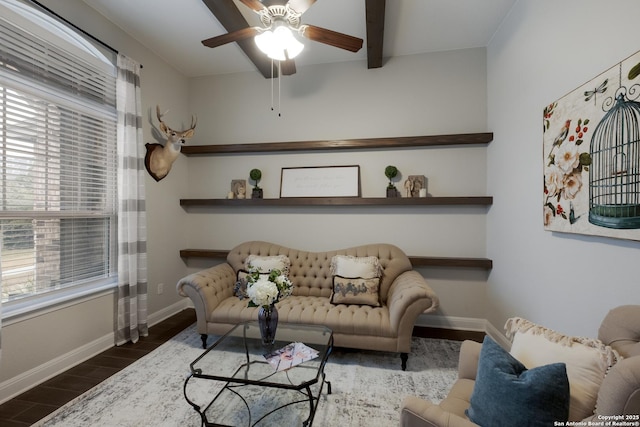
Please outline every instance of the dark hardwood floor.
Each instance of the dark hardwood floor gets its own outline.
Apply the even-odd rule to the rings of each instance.
[[[43,418],[49,414],[150,352],[195,322],[196,318],[194,309],[187,309],[149,328],[149,336],[143,338],[136,344],[129,343],[125,345],[111,348],[55,377],[35,387],[0,405],[0,426],[7,427],[26,427]],[[459,340],[470,339],[481,342],[485,333],[421,327],[416,327],[413,332],[413,336]]]
[[[35,387],[0,405],[0,427],[29,426],[103,381],[143,356],[149,353],[196,321],[194,309],[187,309],[149,328],[149,335],[140,339],[138,343],[134,344],[129,343],[118,347],[113,347],[53,378]]]

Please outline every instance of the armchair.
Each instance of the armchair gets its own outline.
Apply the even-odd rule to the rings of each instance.
[[[614,308],[606,315],[599,328],[598,337],[603,343],[614,348],[623,358],[611,368],[605,377],[598,391],[597,401],[593,415],[583,421],[602,421],[604,416],[640,414],[640,305],[627,305]],[[413,396],[406,397],[401,405],[400,423],[401,427],[468,427],[477,426],[464,414],[469,405],[475,382],[481,344],[473,341],[464,341],[461,347],[458,370],[458,379],[452,387],[447,397],[438,404]]]

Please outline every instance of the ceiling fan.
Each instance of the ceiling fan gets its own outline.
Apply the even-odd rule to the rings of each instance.
[[[232,42],[242,41],[254,37],[259,49],[272,59],[279,61],[289,61],[299,54],[304,45],[295,38],[293,32],[305,38],[353,52],[360,50],[363,44],[362,39],[309,24],[301,24],[301,15],[314,4],[317,0],[290,0],[285,4],[271,4],[267,6],[258,0],[238,0],[257,13],[264,27],[247,27],[201,41],[203,45],[212,48]]]

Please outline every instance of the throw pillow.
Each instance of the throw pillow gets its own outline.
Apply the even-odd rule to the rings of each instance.
[[[332,276],[340,276],[344,277],[369,279],[379,277],[381,277],[382,271],[378,258],[374,256],[363,257],[359,257],[343,255],[336,255],[332,257],[330,267],[330,272]]]
[[[249,255],[245,260],[245,270],[249,270],[251,268],[257,268],[260,273],[268,273],[273,270],[276,269],[280,270],[285,276],[289,276],[291,261],[286,255],[267,256]]]
[[[248,298],[247,289],[248,282],[246,278],[246,272],[241,278],[240,275],[241,272],[238,272],[238,279],[235,284],[234,287],[234,296],[238,297],[240,299]]]
[[[505,325],[506,335],[512,339],[511,355],[523,363],[527,368],[531,368],[557,362],[565,363],[571,389],[571,397],[569,421],[579,421],[593,415],[600,386],[609,368],[616,363],[619,357],[616,351],[599,340],[593,339],[568,336],[521,318],[510,318]]]
[[[333,277],[333,290],[330,301],[333,304],[342,304],[367,305],[375,307],[380,307],[379,296],[379,278],[348,278],[337,275]]]
[[[481,426],[502,427],[520,426],[543,427],[553,426],[555,421],[563,422],[567,420],[569,409],[569,384],[564,363],[557,363],[539,367],[529,370],[493,340],[486,335],[480,352],[476,380],[470,400],[470,407],[465,411],[471,421]]]

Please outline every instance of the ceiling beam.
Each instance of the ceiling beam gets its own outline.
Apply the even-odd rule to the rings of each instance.
[[[229,32],[235,31],[249,27],[249,24],[238,9],[233,0],[202,0],[222,26]],[[236,42],[242,50],[265,78],[277,77],[278,74],[277,67],[272,67],[272,62],[265,54],[260,51],[252,38],[248,39],[242,40]],[[288,75],[295,73],[295,64],[291,61],[287,61],[282,64],[282,75]]]
[[[366,0],[366,15],[367,37],[367,47],[368,69],[382,67],[382,63],[384,31],[385,9],[386,0]]]

